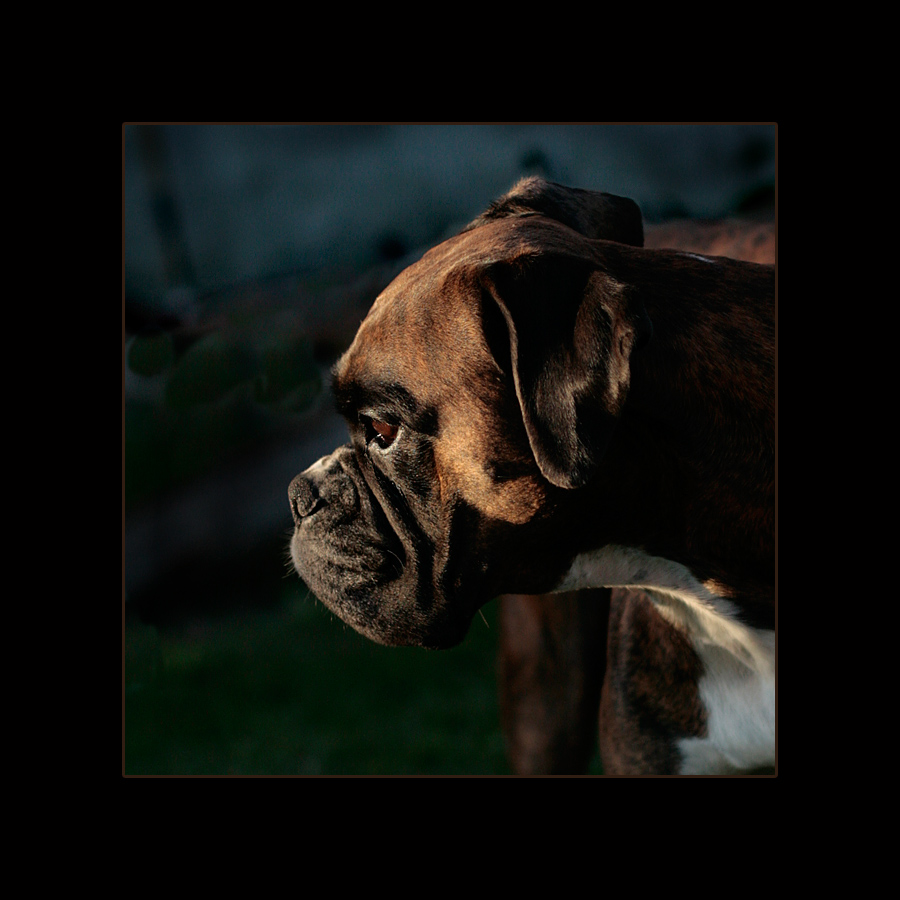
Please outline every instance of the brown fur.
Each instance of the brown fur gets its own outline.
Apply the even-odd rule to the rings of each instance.
[[[326,604],[361,632],[380,642],[445,648],[461,640],[478,608],[500,592],[538,594],[559,585],[578,553],[621,544],[676,563],[729,598],[748,624],[770,629],[774,620],[774,271],[766,266],[638,246],[630,201],[530,181],[461,234],[432,249],[384,290],[335,371],[335,395],[350,424],[352,442],[297,477],[288,489],[297,528],[290,548],[297,569]],[[583,765],[593,736],[603,647],[605,592],[541,603],[529,598],[503,610],[505,654],[502,671],[516,686],[506,693],[504,721],[536,772]],[[699,662],[682,634],[661,618],[640,592],[616,591],[613,600],[601,732],[606,770],[624,773],[677,771],[676,739],[703,734],[704,714],[697,691]],[[372,439],[371,421],[393,418],[398,438],[387,448]],[[541,709],[550,717],[545,740],[537,739]],[[529,698],[529,682],[543,692]]]
[[[606,773],[636,774],[671,767],[674,735],[697,734],[698,716],[680,720],[668,715],[669,728],[648,733],[646,711],[649,706],[646,687],[642,693],[643,719],[635,707],[634,692],[616,669],[616,662],[635,648],[625,630],[639,608],[642,623],[656,615],[641,590],[615,589],[535,596],[507,595],[500,598],[500,645],[498,672],[503,725],[511,768],[519,774],[572,774],[586,771],[596,745],[597,706],[572,703],[572,696],[588,697],[600,694],[602,684],[603,702],[599,708],[601,756]],[[768,264],[776,263],[776,231],[773,223],[733,220],[722,222],[699,222],[683,220],[644,228],[644,245]],[[695,684],[683,679],[677,701],[683,708],[696,710],[700,699]],[[541,662],[548,646],[578,646],[578,656],[556,656],[552,667]],[[774,532],[763,511],[763,520],[751,525],[751,533]],[[689,668],[690,648],[682,647],[682,669]],[[610,616],[593,617],[598,607],[604,611],[611,606]],[[656,614],[659,627],[675,630]],[[653,669],[660,669],[659,655],[654,655]]]

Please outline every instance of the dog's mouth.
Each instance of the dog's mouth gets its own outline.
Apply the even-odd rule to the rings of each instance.
[[[319,462],[293,480],[288,491],[295,527],[289,550],[296,571],[320,601],[345,622],[370,639],[383,644],[446,648],[461,642],[473,617],[464,615],[437,592],[433,576],[435,548],[416,525],[391,506],[392,498],[378,496],[367,481],[349,444]]]

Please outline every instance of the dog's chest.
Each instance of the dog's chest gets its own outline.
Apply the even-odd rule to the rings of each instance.
[[[680,774],[729,774],[763,769],[775,765],[775,632],[742,625],[731,603],[714,594],[684,567],[672,561],[656,558],[635,549],[609,546],[577,558],[559,589],[567,590],[591,586],[642,588],[658,613],[685,635],[700,661],[695,687],[705,712],[705,727],[701,736],[676,736],[675,743],[681,759]],[[609,664],[634,671],[636,660],[611,659]]]

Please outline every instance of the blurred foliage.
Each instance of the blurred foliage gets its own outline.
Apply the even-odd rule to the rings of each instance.
[[[251,325],[236,324],[185,340],[183,335],[161,333],[131,337],[126,347],[126,365],[151,389],[125,398],[124,416],[125,504],[127,512],[143,501],[175,488],[248,450],[271,439],[296,422],[296,417],[308,409],[322,390],[321,377],[307,336],[264,321]],[[179,356],[176,337],[187,345]]]
[[[242,385],[255,382],[261,365],[253,346],[240,334],[232,334],[217,331],[203,337],[191,346],[169,373],[165,384],[165,398],[168,406],[175,410],[186,410],[223,399],[230,391]]]

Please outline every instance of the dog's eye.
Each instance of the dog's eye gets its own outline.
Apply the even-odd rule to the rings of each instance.
[[[374,441],[377,445],[383,449],[389,448],[396,438],[399,430],[398,426],[375,419],[367,419],[366,435],[367,443]]]

